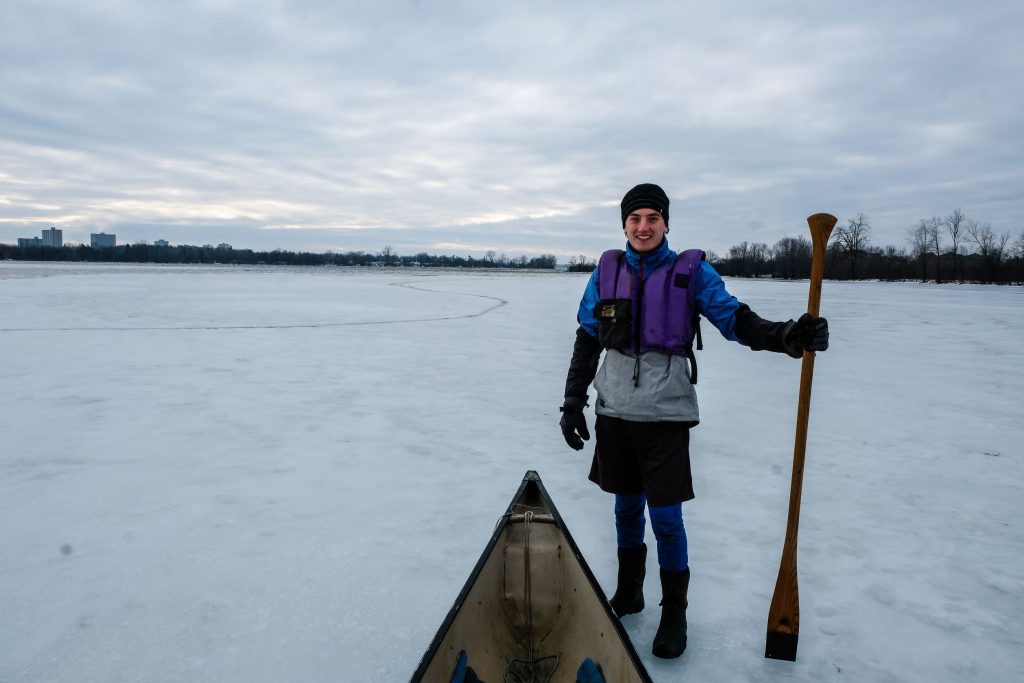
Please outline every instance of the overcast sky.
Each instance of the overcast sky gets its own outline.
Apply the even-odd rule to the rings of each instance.
[[[805,216],[825,210],[845,221],[859,212],[869,216],[872,244],[905,246],[905,229],[918,220],[961,208],[970,217],[1017,237],[1024,228],[1024,4],[1019,0],[902,2],[504,2],[409,0],[143,2],[6,0],[0,3],[0,242],[13,242],[56,224],[67,241],[88,241],[89,232],[116,232],[119,243],[159,240],[264,249],[421,252],[592,255],[623,243],[618,202],[633,184],[656,181],[671,196],[670,241],[676,249],[699,247],[721,253],[742,240],[767,242],[806,233]]]

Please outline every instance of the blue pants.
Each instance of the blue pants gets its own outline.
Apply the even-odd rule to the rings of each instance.
[[[651,521],[657,543],[658,558],[660,568],[667,571],[680,572],[688,568],[687,540],[683,520],[681,503],[664,506],[649,506]],[[646,523],[644,512],[647,502],[644,494],[627,495],[615,494],[615,513],[618,548],[635,548],[643,544]]]

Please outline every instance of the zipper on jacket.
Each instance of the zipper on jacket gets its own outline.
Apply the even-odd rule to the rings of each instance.
[[[640,355],[642,332],[642,304],[644,283],[643,256],[639,254],[638,263],[638,274],[637,297],[634,337],[635,364],[633,378],[635,388],[639,387],[640,363]]]

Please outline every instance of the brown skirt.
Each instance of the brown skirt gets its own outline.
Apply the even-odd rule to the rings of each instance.
[[[598,415],[596,421],[596,446],[589,478],[603,490],[610,493],[634,495],[644,493],[650,506],[663,506],[687,501],[694,498],[689,452],[689,433],[691,422],[638,422]]]

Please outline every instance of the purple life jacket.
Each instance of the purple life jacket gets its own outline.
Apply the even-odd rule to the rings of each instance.
[[[699,315],[690,297],[690,284],[705,254],[697,248],[681,252],[671,267],[663,267],[643,277],[629,268],[624,250],[608,250],[600,257],[598,278],[600,301],[595,312],[599,325],[599,338],[604,348],[628,349],[638,354],[653,351],[693,358],[692,346],[695,336],[699,337],[698,320]],[[619,334],[610,334],[600,329],[611,330],[617,322],[620,328]]]

